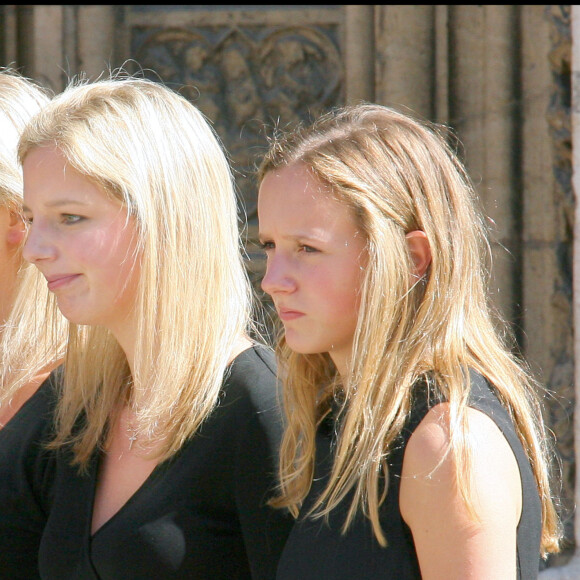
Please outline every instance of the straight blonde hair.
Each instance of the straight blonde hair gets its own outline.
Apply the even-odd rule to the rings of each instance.
[[[8,404],[21,388],[29,383],[40,373],[53,367],[63,357],[66,332],[66,322],[59,312],[55,311],[53,298],[47,288],[46,281],[37,269],[22,260],[13,294],[14,300],[6,320],[0,322],[0,405]],[[0,131],[2,135],[0,142],[0,206],[16,214],[21,214],[23,186],[22,172],[17,155],[18,140],[28,121],[49,102],[51,94],[48,90],[10,68],[2,68],[0,72]]]
[[[474,516],[467,469],[471,456],[467,437],[466,410],[470,390],[468,369],[475,369],[489,380],[512,419],[535,476],[542,504],[542,555],[559,550],[561,531],[550,488],[550,450],[543,420],[538,386],[522,361],[511,352],[508,327],[490,305],[487,292],[489,247],[486,229],[473,187],[460,161],[438,127],[383,106],[365,103],[332,111],[306,129],[275,135],[257,173],[260,182],[268,172],[296,163],[302,164],[341,201],[351,207],[367,239],[368,261],[361,290],[361,302],[348,377],[339,377],[327,354],[305,355],[290,351],[282,336],[278,344],[279,363],[284,382],[284,403],[287,422],[280,459],[281,492],[272,504],[289,508],[295,517],[311,485],[315,456],[315,431],[334,400],[338,399],[342,419],[334,463],[328,484],[310,513],[318,517],[326,516],[352,491],[353,497],[343,530],[347,529],[358,511],[368,515],[379,544],[387,545],[379,521],[379,507],[388,490],[381,485],[382,476],[388,486],[388,457],[411,411],[413,388],[418,381],[426,380],[434,395],[450,402],[451,451],[456,458],[456,480],[466,504]],[[414,265],[404,236],[417,229],[428,235],[433,260],[424,279],[408,289]],[[321,385],[327,387],[321,397]]]
[[[173,456],[196,431],[216,404],[235,343],[250,326],[251,293],[241,254],[236,197],[228,160],[213,129],[197,108],[180,95],[159,83],[123,74],[113,74],[108,78],[89,83],[77,78],[30,122],[20,141],[19,154],[21,163],[34,147],[55,146],[71,166],[125,206],[136,222],[141,270],[134,310],[138,324],[133,377],[130,373],[125,355],[111,333],[103,328],[71,324],[62,399],[58,411],[58,432],[53,446],[73,443],[76,462],[84,468],[96,447],[105,444],[110,423],[122,404],[135,408],[139,438],[156,442],[155,456],[162,460]]]

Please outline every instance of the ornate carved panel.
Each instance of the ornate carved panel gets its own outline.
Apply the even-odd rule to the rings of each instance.
[[[305,18],[304,10],[244,10],[225,5],[223,10],[205,10],[192,6],[189,11],[166,9],[161,24],[159,10],[132,10],[128,13],[130,54],[148,77],[165,82],[186,96],[209,117],[231,156],[236,172],[238,186],[246,207],[250,224],[255,226],[255,184],[252,179],[253,164],[265,144],[265,126],[282,125],[306,120],[341,101],[343,93],[343,70],[340,48],[340,25],[337,7],[313,10],[312,19]]]

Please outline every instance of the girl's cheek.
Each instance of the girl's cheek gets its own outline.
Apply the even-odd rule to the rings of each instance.
[[[20,223],[11,227],[7,235],[7,241],[9,245],[20,246],[24,242],[26,234],[26,227],[24,223],[20,222]]]

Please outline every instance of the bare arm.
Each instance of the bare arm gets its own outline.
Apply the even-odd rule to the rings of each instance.
[[[520,518],[522,498],[521,480],[517,463],[509,444],[493,421],[485,414],[474,409],[468,409],[469,432],[473,442],[472,471],[471,475],[473,504],[478,520],[471,518],[455,484],[454,460],[451,454],[445,455],[449,439],[448,404],[440,404],[430,410],[411,437],[405,451],[400,492],[401,515],[412,530],[423,580],[488,579],[511,580],[516,578],[516,529]]]

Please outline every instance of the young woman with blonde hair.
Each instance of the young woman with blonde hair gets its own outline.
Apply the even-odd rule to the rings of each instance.
[[[549,484],[550,456],[535,383],[497,331],[503,323],[491,313],[486,287],[487,234],[472,185],[456,155],[436,127],[381,105],[362,104],[332,111],[307,128],[275,136],[259,170],[260,189],[258,203],[260,237],[267,256],[267,270],[261,286],[271,296],[283,324],[278,361],[283,383],[287,424],[281,450],[279,494],[272,505],[289,509],[297,519],[279,563],[278,579],[391,579],[537,578],[540,556],[559,550],[560,528]]]
[[[61,315],[52,316],[50,305],[52,299],[39,272],[22,259],[21,248],[25,234],[25,227],[21,217],[22,193],[22,173],[17,156],[18,139],[28,120],[49,101],[48,91],[11,69],[0,69],[0,198],[0,293],[0,376],[1,380],[0,401],[0,425],[5,425],[44,380],[62,355],[62,350],[55,349],[54,345],[62,345],[63,325]]]
[[[51,446],[58,452],[55,498],[40,548],[40,569],[42,578],[272,578],[289,526],[289,518],[266,504],[276,480],[275,469],[281,426],[277,403],[273,352],[247,339],[251,323],[251,292],[241,255],[235,191],[226,156],[208,122],[189,101],[160,84],[122,74],[90,83],[75,80],[31,121],[21,139],[19,150],[24,176],[24,213],[30,227],[23,255],[43,273],[71,327],[65,365],[63,390],[57,413],[57,433]]]
[[[55,377],[49,375],[63,359],[66,327],[64,319],[50,308],[52,300],[42,277],[37,270],[23,260],[21,250],[25,234],[25,228],[21,215],[23,181],[17,151],[19,137],[29,119],[49,102],[49,92],[10,68],[2,68],[0,72],[0,577],[33,579],[38,577],[37,555],[41,536],[50,502],[55,463],[41,445],[51,434],[53,409],[56,396]]]

